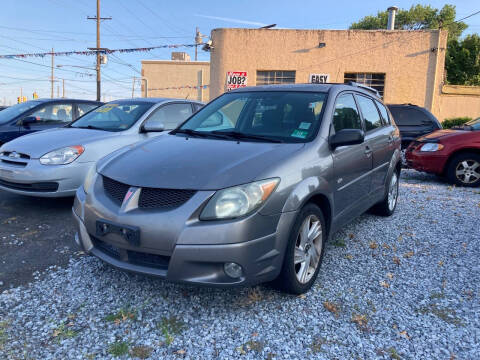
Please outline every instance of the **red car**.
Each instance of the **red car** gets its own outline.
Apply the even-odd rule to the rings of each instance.
[[[462,186],[467,186],[472,187],[480,185],[480,118],[466,123],[465,125],[448,130],[439,130],[419,138],[412,142],[406,150],[406,160],[408,166],[417,170],[446,176],[451,183]]]

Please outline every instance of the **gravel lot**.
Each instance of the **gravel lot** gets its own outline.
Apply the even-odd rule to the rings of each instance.
[[[120,272],[89,256],[73,257],[66,268],[49,270],[32,284],[4,291],[0,296],[0,358],[17,359],[60,359],[135,358],[159,358],[224,359],[228,358],[267,359],[307,358],[332,359],[480,359],[480,235],[478,224],[480,217],[480,189],[453,188],[434,177],[407,170],[402,176],[399,204],[394,217],[386,218],[364,215],[337,234],[329,244],[319,278],[313,290],[301,297],[283,295],[267,287],[228,290],[200,288],[170,284],[159,280]]]

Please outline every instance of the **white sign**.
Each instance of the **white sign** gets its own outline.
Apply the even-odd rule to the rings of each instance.
[[[309,82],[312,83],[318,84],[327,83],[330,81],[330,75],[328,74],[310,74],[309,78]]]
[[[230,91],[230,90],[248,86],[247,85],[247,81],[248,79],[247,72],[245,71],[231,71],[226,73],[226,91]]]

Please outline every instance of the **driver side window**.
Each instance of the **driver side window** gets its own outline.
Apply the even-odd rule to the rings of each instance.
[[[72,115],[72,104],[51,104],[43,107],[34,112],[34,113],[30,115],[37,118],[36,124],[41,125],[60,123],[68,123],[73,120]]]
[[[363,130],[361,121],[357,107],[354,98],[352,94],[345,94],[338,97],[335,106],[333,120],[333,125],[336,133],[337,132],[344,129],[356,129]]]

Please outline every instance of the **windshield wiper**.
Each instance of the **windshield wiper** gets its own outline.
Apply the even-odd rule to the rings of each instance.
[[[175,134],[180,133],[185,134],[191,136],[195,136],[203,138],[212,137],[216,138],[220,138],[224,139],[229,137],[225,136],[224,136],[220,134],[213,134],[213,132],[205,132],[197,131],[190,129],[176,129],[172,131],[171,130],[170,134]]]
[[[225,136],[239,140],[244,140],[249,139],[262,141],[276,143],[282,143],[283,141],[281,140],[268,137],[259,135],[242,133],[237,131],[221,131],[216,131],[210,132],[217,135],[221,135]]]
[[[98,130],[107,131],[106,129],[98,127],[92,125],[88,125],[86,126],[71,126],[69,127],[76,128],[87,129],[91,129]]]

